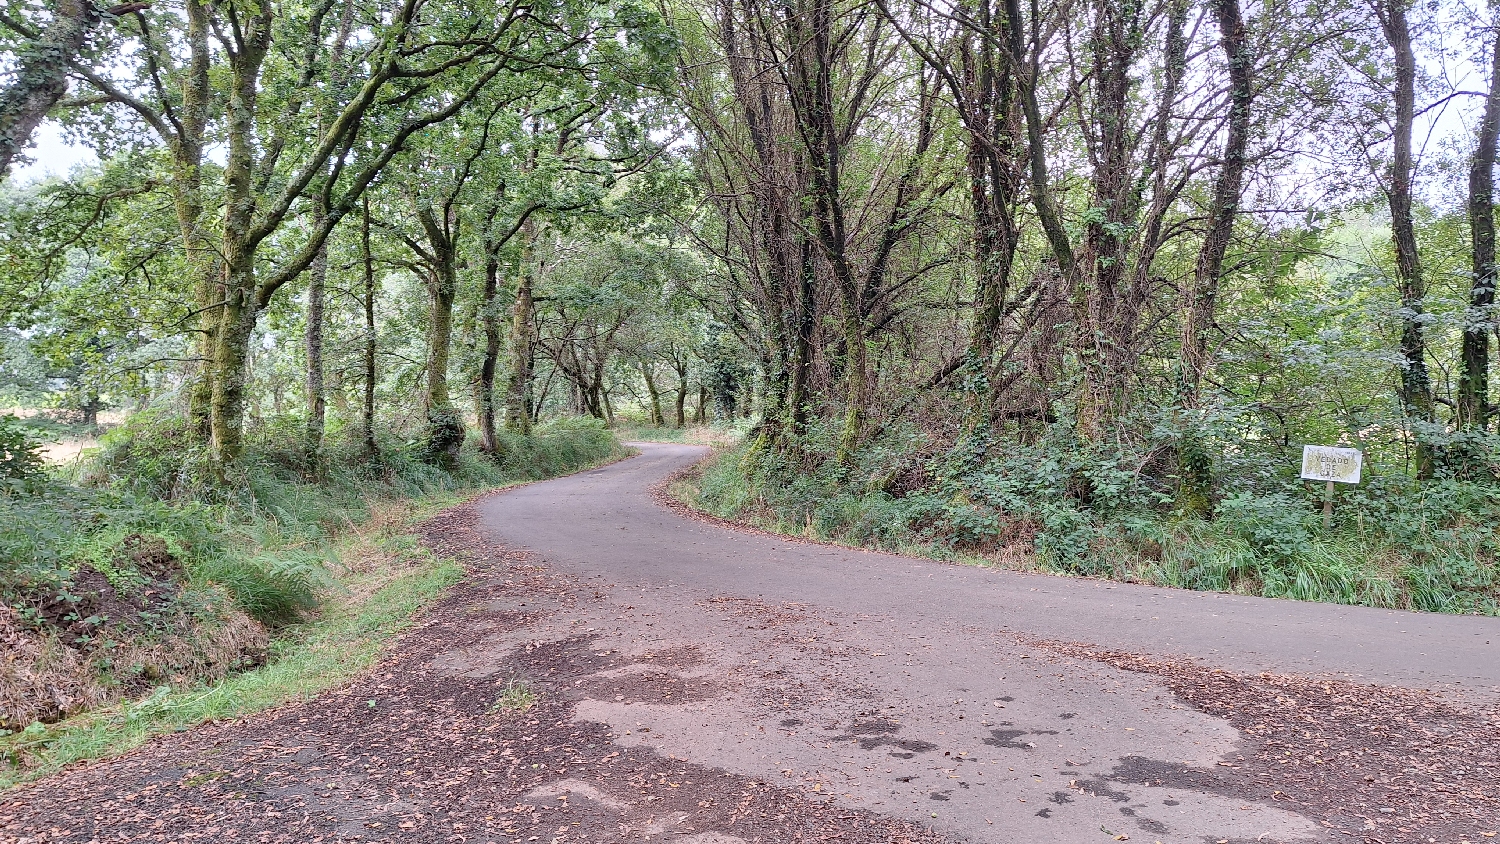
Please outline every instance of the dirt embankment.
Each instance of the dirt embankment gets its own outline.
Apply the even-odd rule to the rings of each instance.
[[[35,722],[49,723],[113,700],[135,696],[163,683],[186,684],[196,681],[213,681],[264,661],[269,638],[266,629],[237,608],[219,591],[190,587],[178,563],[160,538],[134,535],[125,538],[118,551],[120,573],[113,579],[85,564],[58,583],[34,583],[21,587],[8,603],[0,603],[0,729],[17,731]]]

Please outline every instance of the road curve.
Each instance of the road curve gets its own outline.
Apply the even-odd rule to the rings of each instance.
[[[1251,597],[1045,575],[1021,574],[779,539],[687,520],[658,505],[647,490],[666,476],[703,458],[708,450],[699,446],[632,443],[641,455],[607,467],[529,487],[487,500],[482,509],[486,527],[503,543],[533,550],[565,569],[633,584],[754,597],[761,600],[805,602],[846,612],[893,614],[909,621],[938,626],[979,626],[1035,636],[1152,653],[1190,655],[1230,669],[1325,674],[1362,682],[1437,689],[1461,689],[1471,695],[1500,699],[1500,619],[1432,614]]]
[[[1232,844],[1473,842],[1500,835],[1499,621],[1286,602],[1003,572],[782,540],[683,518],[655,501],[649,488],[706,452],[690,446],[639,444],[640,455],[598,470],[509,490],[440,513],[420,528],[430,549],[466,560],[469,574],[432,604],[367,673],[309,700],[167,736],[123,756],[82,765],[0,795],[0,844],[221,841],[545,844],[897,844],[1138,842]],[[1054,644],[1074,641],[1127,653],[1114,659]]]
[[[632,650],[678,646],[698,648],[710,657],[694,679],[719,690],[674,702],[616,698],[580,702],[577,717],[607,724],[624,744],[837,798],[854,807],[924,823],[943,834],[972,841],[1078,842],[1123,834],[1150,841],[1334,841],[1327,820],[1234,792],[1159,779],[1133,784],[1131,772],[1172,764],[1210,772],[1246,751],[1243,737],[1225,721],[1179,704],[1158,680],[1086,661],[1062,660],[1024,644],[1037,639],[1078,642],[1145,654],[1182,655],[1231,671],[1294,673],[1441,692],[1488,704],[1500,697],[1500,621],[1285,601],[999,571],[792,541],[685,519],[660,505],[648,491],[655,483],[706,455],[699,446],[635,443],[640,455],[614,465],[487,498],[480,505],[480,532],[504,547],[522,549],[598,590],[605,603],[583,613],[557,613],[553,635],[586,631],[596,647]],[[1377,824],[1350,806],[1348,823]]]

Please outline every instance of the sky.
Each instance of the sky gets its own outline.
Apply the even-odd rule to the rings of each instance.
[[[86,147],[70,145],[64,137],[58,124],[46,120],[33,136],[33,146],[24,152],[34,162],[23,166],[13,167],[10,178],[17,185],[37,180],[49,175],[66,176],[76,164],[97,162],[94,152]]]

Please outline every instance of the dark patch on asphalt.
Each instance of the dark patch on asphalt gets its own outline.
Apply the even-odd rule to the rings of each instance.
[[[924,753],[936,750],[938,745],[926,741],[914,739],[898,739],[887,737],[869,737],[856,739],[863,750],[872,750],[884,746],[896,747],[911,753]],[[856,740],[851,736],[834,737],[833,741],[848,740]]]
[[[1130,796],[1122,792],[1114,789],[1106,780],[1100,779],[1078,780],[1076,785],[1083,793],[1107,798],[1115,802],[1129,802]]]
[[[924,753],[936,750],[938,745],[923,740],[898,738],[893,735],[900,730],[901,726],[898,722],[888,719],[863,720],[856,718],[846,734],[835,736],[830,740],[836,742],[847,741],[856,742],[862,749],[867,751],[885,747],[894,747],[903,752],[892,751],[889,755],[896,758],[907,759],[913,758],[918,753]]]
[[[887,735],[862,737],[851,735],[835,736],[831,741],[856,741],[863,750],[873,750],[884,746],[895,747],[913,754],[929,752],[936,750],[938,745],[926,741],[914,739],[900,739]],[[912,758],[909,756],[900,756],[900,758]]]
[[[1153,834],[1164,835],[1168,833],[1169,829],[1166,824],[1158,820],[1151,818],[1137,815],[1135,821],[1138,827]]]
[[[981,740],[983,744],[994,747],[1018,749],[1031,749],[1031,744],[1014,741],[1020,737],[1028,734],[1025,730],[1016,730],[994,729],[990,731],[991,738]]]
[[[1123,783],[1147,783],[1226,796],[1242,802],[1272,805],[1316,819],[1322,827],[1381,844],[1424,844],[1428,841],[1479,841],[1482,833],[1500,831],[1500,719],[1494,710],[1468,709],[1423,690],[1358,684],[1298,675],[1244,674],[1209,668],[1189,659],[1154,657],[1070,643],[1028,641],[1032,645],[1066,657],[1089,659],[1158,678],[1177,698],[1202,712],[1224,718],[1242,734],[1241,753],[1208,769],[1137,757],[1123,758],[1108,778]]]

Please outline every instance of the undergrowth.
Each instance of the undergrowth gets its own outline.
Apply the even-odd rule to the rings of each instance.
[[[318,608],[318,593],[329,585],[326,575],[330,540],[368,517],[371,504],[554,476],[610,457],[618,445],[599,423],[566,419],[543,427],[531,438],[504,432],[502,456],[493,459],[466,447],[451,470],[419,460],[417,447],[407,442],[384,442],[377,457],[365,458],[354,443],[334,438],[325,455],[310,461],[297,446],[299,429],[288,420],[256,428],[247,457],[228,480],[212,481],[203,448],[192,441],[178,418],[144,413],[103,437],[101,452],[69,478],[27,476],[25,486],[0,495],[0,598],[24,610],[25,596],[40,591],[65,590],[70,577],[85,565],[99,571],[120,589],[140,584],[143,575],[121,549],[130,538],[158,540],[190,582],[215,584],[261,622],[275,627],[294,622]]]
[[[648,423],[617,422],[615,429],[617,437],[624,442],[637,441],[702,445],[718,447],[728,447],[742,441],[752,426],[752,420],[737,419],[728,423],[696,424],[683,427],[655,426]]]
[[[416,540],[384,535],[375,568],[351,563],[351,556],[373,558],[361,545],[370,525],[401,502],[454,502],[459,491],[487,489],[562,474],[619,456],[620,446],[600,423],[567,419],[541,426],[531,437],[502,433],[501,454],[492,458],[465,447],[449,469],[419,460],[420,443],[388,437],[374,459],[335,429],[322,456],[312,461],[298,448],[300,427],[278,419],[257,428],[243,464],[227,479],[212,481],[204,454],[171,415],[140,414],[104,437],[101,451],[67,475],[45,472],[25,438],[0,429],[0,631],[25,652],[0,664],[0,749],[17,767],[0,781],[93,755],[104,745],[118,750],[162,728],[256,710],[305,688],[321,688],[369,661],[389,627],[456,575],[454,566],[428,561],[410,565]],[[395,562],[400,576],[384,583]]]
[[[1280,598],[1451,613],[1500,615],[1500,487],[1493,478],[1442,476],[1420,482],[1400,474],[1367,473],[1364,484],[1339,491],[1330,529],[1321,526],[1322,485],[1308,487],[1270,461],[1233,453],[1217,461],[1208,511],[1183,508],[1165,451],[1082,444],[1050,433],[1031,444],[1006,443],[1002,449],[964,441],[940,452],[916,429],[889,431],[841,467],[831,460],[830,431],[814,426],[798,449],[773,449],[753,440],[723,451],[678,492],[709,512],[779,532],[839,543],[1014,568]],[[1290,454],[1281,463],[1296,466]]]
[[[0,742],[0,789],[37,779],[81,759],[95,759],[128,751],[156,735],[207,722],[241,717],[311,696],[345,682],[375,661],[386,641],[411,625],[412,616],[462,575],[462,569],[451,560],[437,558],[420,547],[414,537],[400,533],[377,535],[355,535],[341,544],[335,557],[357,563],[357,570],[340,572],[341,591],[329,600],[317,622],[290,627],[272,642],[267,664],[213,684],[183,687],[160,684],[139,700],[120,702],[51,725],[36,722]]]

